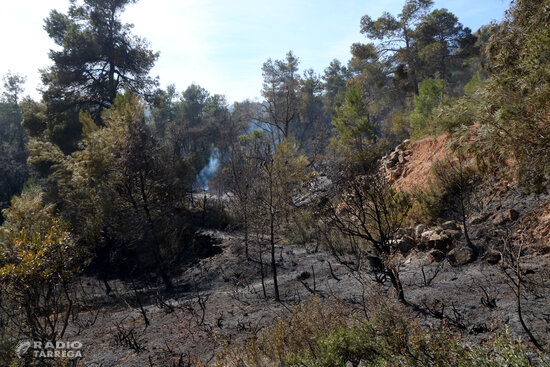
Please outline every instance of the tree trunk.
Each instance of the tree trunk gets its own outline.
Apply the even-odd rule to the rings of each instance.
[[[408,303],[405,298],[404,296],[404,292],[403,287],[398,274],[397,270],[393,269],[388,269],[387,273],[394,288],[397,294],[398,301],[407,306]]]
[[[249,236],[248,217],[248,209],[246,203],[244,206],[244,226],[245,234],[244,232],[245,251],[245,255],[247,260],[250,260],[249,251]]]
[[[159,274],[167,290],[169,291],[173,290],[173,284],[165,269],[164,264],[164,259],[162,258],[160,242],[158,238],[155,226],[151,216],[148,204],[148,198],[145,190],[144,183],[144,179],[142,174],[140,174],[140,185],[141,193],[143,201],[143,206],[150,229],[152,233],[154,246],[154,253],[159,269]]]
[[[274,228],[274,213],[271,213],[270,218],[270,234],[271,256],[271,260],[274,284],[275,300],[279,302],[280,298],[277,277],[277,272],[275,256],[275,251]]]
[[[259,253],[260,263],[261,281],[264,298],[267,298],[267,296],[265,284],[265,279],[264,266],[262,254],[263,250],[261,244],[260,246]]]
[[[274,228],[275,216],[273,204],[273,180],[270,174],[269,196],[270,228],[270,235],[271,257],[271,261],[273,277],[274,285],[275,300],[280,302],[280,298],[277,278],[277,274],[275,254],[275,247]]]

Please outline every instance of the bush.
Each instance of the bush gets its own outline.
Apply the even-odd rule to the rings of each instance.
[[[43,192],[37,187],[27,186],[20,196],[15,196],[9,209],[3,210],[6,220],[0,229],[0,289],[2,296],[0,307],[1,315],[7,322],[8,332],[37,340],[56,341],[63,338],[73,307],[73,301],[69,286],[71,281],[84,262],[85,255],[77,245],[67,228],[67,224],[53,215],[53,206],[43,204]]]
[[[480,177],[477,170],[474,166],[471,159],[467,158],[459,152],[452,156],[448,156],[446,159],[434,163],[431,169],[433,177],[427,188],[418,190],[412,194],[414,201],[413,205],[408,217],[409,222],[418,223],[433,223],[438,219],[447,218],[467,216],[474,209],[475,203],[473,199],[475,189]]]
[[[343,367],[349,361],[355,366],[361,363],[365,366],[476,366],[531,366],[521,341],[514,341],[507,332],[494,337],[485,345],[474,347],[467,347],[460,344],[458,339],[444,328],[425,330],[416,322],[404,316],[402,309],[386,304],[380,304],[366,317],[345,307],[343,303],[321,304],[318,297],[297,306],[291,315],[276,320],[273,326],[260,335],[248,338],[245,343],[226,350],[219,360],[220,365],[272,366]]]

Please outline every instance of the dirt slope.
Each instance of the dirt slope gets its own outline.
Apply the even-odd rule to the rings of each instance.
[[[412,142],[406,141],[400,145],[392,152],[382,159],[386,172],[393,182],[395,188],[399,190],[413,191],[427,186],[432,176],[431,168],[434,163],[445,158],[449,152],[447,145],[450,135],[448,134],[432,137],[428,137]]]

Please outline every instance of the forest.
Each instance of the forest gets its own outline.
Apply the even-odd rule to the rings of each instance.
[[[405,0],[399,13],[357,14],[358,29],[365,42],[351,44],[348,64],[335,59],[319,74],[307,67],[293,51],[264,60],[261,99],[228,103],[225,96],[211,93],[199,85],[161,87],[151,71],[160,54],[120,18],[127,6],[140,7],[136,0],[73,0],[66,14],[52,9],[42,27],[58,47],[49,51],[50,66],[41,70],[40,101],[24,95],[26,76],[4,70],[0,107],[0,366],[429,366],[533,366],[550,364],[550,0],[514,0],[503,19],[471,31],[448,9],[436,8],[432,0]]]

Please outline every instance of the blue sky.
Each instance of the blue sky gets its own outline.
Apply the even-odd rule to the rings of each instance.
[[[281,59],[291,49],[299,58],[301,71],[311,67],[320,74],[335,57],[347,63],[350,45],[355,42],[368,42],[359,32],[359,22],[362,15],[368,14],[375,18],[385,11],[398,14],[405,0],[360,1],[356,0],[242,0],[238,1],[216,0],[141,0],[136,4],[129,6],[123,15],[123,20],[134,24],[134,34],[145,37],[161,56],[151,74],[159,76],[162,87],[174,82],[179,92],[192,83],[200,84],[211,92],[226,95],[229,102],[259,98],[262,81],[261,66],[268,58]],[[49,65],[47,51],[54,46],[42,28],[44,19],[52,8],[64,11],[68,8],[69,0],[28,0],[16,2],[3,2],[0,6],[0,44],[4,52],[0,60],[0,75],[10,70],[28,76],[27,93],[38,99],[38,94],[35,90],[39,85],[38,69]],[[511,2],[502,0],[464,0],[460,1],[436,0],[433,8],[446,8],[458,16],[459,20],[474,31],[493,20],[500,21]]]

